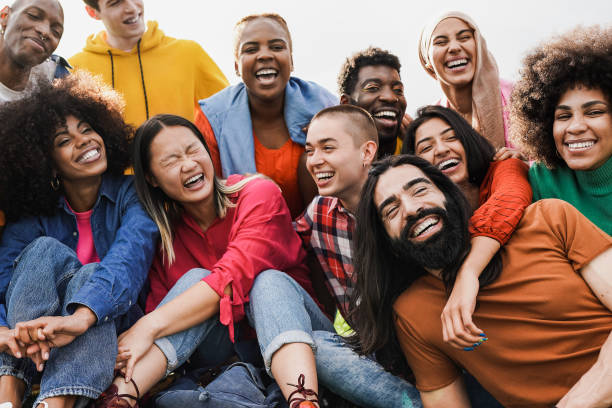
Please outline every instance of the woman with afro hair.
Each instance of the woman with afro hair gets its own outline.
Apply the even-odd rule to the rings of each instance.
[[[0,110],[0,141],[2,148],[0,159],[0,207],[6,214],[7,223],[0,246],[0,402],[8,401],[19,408],[33,381],[40,379],[40,391],[35,407],[71,407],[79,397],[96,398],[112,382],[117,348],[117,331],[125,330],[137,309],[135,304],[151,263],[158,234],[157,227],[140,205],[131,176],[122,175],[129,162],[129,139],[133,130],[121,118],[122,104],[115,92],[83,73],[64,78],[18,101],[5,104]]]
[[[529,173],[534,201],[546,198],[558,198],[569,202],[605,232],[612,235],[612,27],[602,28],[596,26],[588,28],[579,28],[544,43],[525,57],[520,79],[513,90],[511,115],[513,127],[512,138],[530,158],[536,160]]]

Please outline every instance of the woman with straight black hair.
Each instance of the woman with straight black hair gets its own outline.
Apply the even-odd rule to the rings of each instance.
[[[460,114],[449,108],[431,105],[418,109],[417,116],[408,128],[401,153],[415,154],[433,164],[456,184],[467,198],[473,212],[470,219],[471,249],[463,261],[442,316],[444,339],[455,347],[471,351],[485,333],[472,322],[472,316],[479,287],[479,276],[512,234],[523,214],[524,210],[531,202],[532,191],[527,178],[528,167],[523,161],[513,158],[493,162],[495,150],[491,143],[472,128]]]
[[[147,391],[161,379],[189,359],[196,365],[219,365],[234,355],[233,342],[238,335],[235,329],[247,317],[254,322],[261,348],[280,347],[283,343],[269,334],[288,319],[270,319],[278,310],[285,317],[286,303],[282,298],[275,299],[268,309],[255,310],[253,306],[258,281],[272,274],[285,276],[309,298],[311,308],[319,310],[304,260],[306,255],[299,237],[292,227],[290,212],[279,188],[274,182],[257,174],[249,176],[232,175],[225,179],[217,178],[209,150],[204,138],[196,126],[184,118],[169,114],[153,116],[139,128],[134,139],[134,169],[136,177],[136,188],[145,208],[161,232],[161,247],[153,261],[149,276],[151,291],[147,298],[146,315],[119,337],[119,354],[116,368],[123,372],[98,402],[97,408],[125,406],[133,399],[138,403],[140,394]],[[304,377],[292,373],[282,378],[279,374],[274,375],[291,407],[314,407],[314,391],[307,389],[317,376]],[[309,368],[301,364],[296,354],[276,354],[272,359],[283,360],[287,369],[305,373]],[[279,294],[278,287],[265,285],[265,289]]]

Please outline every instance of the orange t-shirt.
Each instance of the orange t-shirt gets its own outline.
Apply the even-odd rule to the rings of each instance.
[[[278,149],[268,149],[260,143],[257,137],[253,134],[255,157],[255,163],[257,171],[269,177],[278,184],[290,210],[292,218],[296,218],[303,211],[305,206],[298,185],[298,175],[297,170],[300,157],[304,151],[304,147],[295,142],[289,138],[285,144]],[[219,150],[214,132],[208,120],[201,110],[197,110],[194,122],[204,137],[211,153],[211,157],[215,171],[218,177],[222,177],[222,169]]]
[[[447,299],[442,281],[429,274],[420,278],[400,296],[394,305],[397,335],[405,356],[416,377],[417,388],[423,391],[437,390],[453,382],[461,374],[460,367],[464,367],[506,408],[548,408],[556,404],[595,362],[601,347],[612,331],[612,312],[598,300],[578,271],[598,255],[612,246],[612,238],[593,224],[568,203],[560,200],[542,200],[529,206],[513,235],[501,251],[504,269],[496,281],[479,291],[473,322],[487,334],[488,340],[474,351],[457,350],[443,341],[440,316]]]

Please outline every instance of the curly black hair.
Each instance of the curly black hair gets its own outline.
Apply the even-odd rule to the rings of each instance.
[[[609,104],[612,100],[612,27],[603,28],[598,26],[584,28],[580,27],[543,43],[528,54],[524,59],[520,79],[515,85],[511,99],[511,140],[522,148],[529,158],[539,161],[552,168],[564,163],[557,153],[552,132],[555,108],[561,96],[569,89],[579,86],[583,86],[589,89],[601,89]]]
[[[367,66],[382,65],[390,67],[400,72],[401,66],[399,59],[396,55],[392,54],[388,51],[375,47],[369,47],[365,50],[361,51],[346,59],[341,69],[338,79],[339,95],[345,94],[349,95],[353,92],[357,82],[359,72],[361,68]]]
[[[54,135],[59,127],[66,125],[66,117],[71,115],[86,122],[100,135],[104,142],[107,156],[107,173],[121,176],[130,163],[130,141],[133,134],[133,128],[125,123],[122,117],[123,103],[120,96],[113,90],[85,72],[76,72],[50,85],[43,84],[31,94],[20,100],[3,104],[0,109],[0,145],[2,149],[0,156],[0,209],[5,212],[6,219],[10,221],[25,216],[52,215],[57,209],[58,198],[63,194],[61,187],[57,192],[51,188],[54,166],[51,153],[53,146]]]

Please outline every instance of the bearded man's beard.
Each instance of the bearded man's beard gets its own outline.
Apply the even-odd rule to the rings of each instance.
[[[391,245],[393,250],[402,261],[415,263],[423,268],[437,270],[446,268],[450,265],[457,261],[464,252],[467,243],[465,242],[464,235],[458,214],[450,214],[442,208],[438,207],[423,210],[416,215],[408,218],[406,224],[402,230],[399,238],[395,238],[391,239]],[[425,241],[421,242],[416,242],[412,241],[410,235],[412,227],[426,217],[432,215],[437,215],[442,225],[442,229]]]

